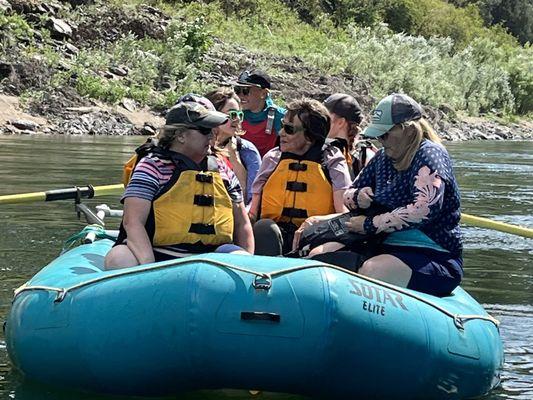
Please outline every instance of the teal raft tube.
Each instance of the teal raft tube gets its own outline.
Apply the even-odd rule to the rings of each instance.
[[[488,315],[476,301],[460,287],[446,298],[438,298],[368,279],[333,266],[310,260],[224,254],[206,254],[114,271],[102,271],[103,259],[114,242],[104,239],[69,250],[52,262],[16,291],[5,329],[7,348],[14,366],[30,380],[99,393],[147,396],[166,395],[201,389],[235,388],[290,393],[330,399],[460,399],[481,396],[497,386],[503,361],[503,351],[497,321]]]

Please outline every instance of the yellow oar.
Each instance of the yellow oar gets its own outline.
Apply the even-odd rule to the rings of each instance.
[[[14,204],[41,201],[50,201],[68,199],[76,199],[76,197],[85,198],[91,198],[96,196],[111,195],[117,195],[122,193],[124,189],[123,184],[114,184],[116,185],[92,186],[81,186],[77,187],[39,192],[26,193],[0,196],[0,204]]]
[[[467,214],[462,213],[461,222],[467,225],[483,228],[495,230],[516,235],[522,236],[528,238],[533,238],[533,229],[528,228],[496,221],[486,218],[479,217]]]
[[[76,187],[56,190],[0,196],[0,204],[12,204],[39,201],[49,201],[65,199],[74,199],[78,196],[81,198],[89,198],[106,195],[118,195],[122,193],[124,189],[123,184],[115,184],[113,185]],[[491,220],[491,219],[479,217],[462,213],[461,222],[467,225],[494,230],[517,235],[528,238],[533,238],[533,229]]]

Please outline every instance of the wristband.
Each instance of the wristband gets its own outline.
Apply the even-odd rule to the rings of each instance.
[[[367,217],[366,217],[364,222],[363,225],[364,230],[366,234],[374,234],[377,230],[373,223],[373,217],[369,216]]]

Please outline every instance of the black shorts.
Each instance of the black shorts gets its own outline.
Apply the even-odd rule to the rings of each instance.
[[[444,296],[449,294],[460,284],[463,274],[463,261],[461,256],[455,257],[449,253],[423,248],[392,246],[383,246],[383,254],[389,254],[399,259],[411,268],[412,275],[407,287],[414,290],[438,296]]]

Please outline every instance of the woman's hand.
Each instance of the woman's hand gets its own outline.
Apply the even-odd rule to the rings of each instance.
[[[350,218],[350,219],[346,224],[347,228],[352,232],[363,234],[365,233],[364,227],[364,223],[366,218],[366,216],[362,215],[358,216],[355,216]]]
[[[374,195],[373,191],[371,187],[363,187],[358,191],[357,196],[357,203],[360,208],[365,209],[369,208],[373,200]]]
[[[301,238],[301,236],[304,230],[319,222],[327,220],[331,218],[335,215],[338,215],[336,214],[332,214],[334,215],[313,216],[306,219],[295,232],[294,235],[292,249],[295,250],[297,249]]]
[[[358,208],[358,206],[355,197],[357,193],[357,189],[355,189],[351,188],[346,190],[343,195],[343,201],[345,206],[350,210],[354,210]]]

